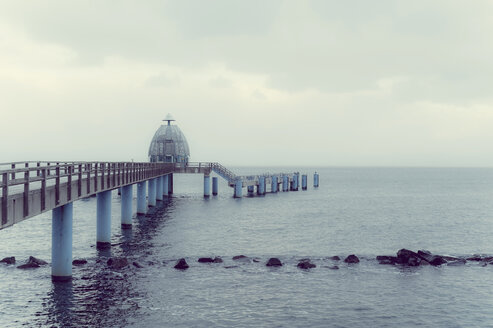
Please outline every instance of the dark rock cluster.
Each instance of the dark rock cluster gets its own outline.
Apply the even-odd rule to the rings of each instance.
[[[43,265],[49,264],[45,261],[40,259],[38,259],[32,256],[30,256],[27,262],[17,267],[19,269],[26,269],[37,268]]]
[[[426,250],[419,250],[416,252],[406,249],[402,249],[397,252],[396,256],[387,256],[385,255],[377,256],[376,259],[380,264],[389,265],[416,266],[425,266],[429,265],[434,266],[439,266],[445,264],[449,266],[455,266],[464,265],[468,260],[473,261],[478,261],[489,262],[487,257],[483,258],[479,256],[470,257],[466,259],[448,256],[433,254]],[[493,256],[489,260],[493,262]]]

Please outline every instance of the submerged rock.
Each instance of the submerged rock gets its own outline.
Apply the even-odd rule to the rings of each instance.
[[[38,259],[32,256],[30,256],[27,262],[24,264],[17,267],[19,269],[26,269],[37,268],[41,266],[42,265],[44,265],[49,264],[45,261],[40,259]]]
[[[223,263],[223,261],[221,257],[216,257],[213,259],[213,263]]]
[[[127,266],[128,266],[128,260],[125,258],[110,258],[109,260],[108,258],[107,265],[112,269],[121,269]]]
[[[272,266],[276,267],[278,266],[282,266],[282,262],[277,258],[270,258],[266,264],[266,266]]]
[[[72,265],[79,266],[87,264],[87,260],[83,259],[76,259],[72,261]]]
[[[132,264],[137,268],[143,268],[143,266],[137,262],[135,260]]]
[[[204,258],[199,258],[198,261],[200,263],[213,263],[214,261],[214,259],[209,257],[202,257]]]
[[[420,258],[426,261],[430,264],[436,266],[446,263],[448,262],[442,256],[438,255],[434,255],[430,252],[425,250],[419,250],[417,254]]]
[[[346,263],[358,263],[360,262],[358,257],[356,255],[352,254],[348,256],[347,256],[344,261]]]
[[[411,266],[419,266],[420,264],[425,265],[427,264],[421,262],[425,261],[416,253],[410,250],[404,249],[402,249],[397,252],[397,263],[402,265]]]
[[[174,268],[180,270],[185,270],[189,268],[189,266],[184,258],[182,258],[178,260],[175,265]]]
[[[36,258],[32,256],[30,256],[28,262],[29,263],[33,263],[37,264],[41,266],[41,265],[45,265],[48,264],[46,261]]]
[[[13,264],[15,264],[16,260],[15,262],[15,257],[6,257],[1,260],[0,259],[0,263]]]
[[[231,259],[236,260],[248,259],[248,257],[244,255],[237,255],[239,256],[235,256]]]
[[[461,266],[465,265],[467,261],[464,259],[458,259],[454,261],[452,261],[447,263],[447,266]]]
[[[339,261],[342,259],[338,256],[333,256],[328,258],[331,260],[338,261]]]
[[[376,260],[379,261],[379,264],[390,265],[395,265],[397,262],[397,257],[391,256],[378,256],[377,255]]]
[[[337,270],[340,268],[336,265],[334,266],[329,266],[328,268],[332,270]]]
[[[307,270],[305,269],[315,268],[316,266],[315,264],[311,263],[309,259],[302,259],[297,265],[298,268]]]

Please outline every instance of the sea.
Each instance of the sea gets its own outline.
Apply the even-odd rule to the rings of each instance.
[[[308,190],[249,195],[245,188],[241,199],[233,199],[233,190],[220,178],[219,195],[203,198],[203,175],[174,174],[174,195],[150,209],[147,215],[135,216],[132,230],[122,230],[120,224],[120,199],[116,190],[112,194],[112,248],[103,252],[96,249],[96,197],[74,202],[73,241],[73,258],[87,260],[87,264],[73,267],[73,281],[62,283],[52,283],[50,264],[26,271],[15,268],[32,256],[51,262],[51,211],[0,231],[0,257],[16,256],[16,265],[0,264],[0,327],[493,327],[493,264],[473,260],[459,266],[427,266],[411,267],[378,264],[377,255],[394,255],[403,248],[465,258],[474,255],[493,256],[493,168],[263,167],[232,167],[236,174],[258,174],[270,172],[297,172],[308,175]],[[121,269],[110,269],[106,261],[112,257],[125,257],[130,265]],[[308,259],[317,266],[304,271],[296,266],[301,259]],[[221,257],[223,263],[198,263],[199,257]],[[275,256],[283,262],[283,267],[266,267],[266,261]],[[176,270],[174,264],[183,257],[189,265],[188,270]],[[361,261],[350,265],[342,260],[354,253]],[[313,175],[316,171],[320,177],[320,187],[313,188]],[[232,260],[237,255],[244,255],[243,260]]]

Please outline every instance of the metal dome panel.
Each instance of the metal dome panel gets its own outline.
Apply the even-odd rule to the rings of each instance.
[[[150,145],[148,154],[150,162],[188,162],[190,154],[188,143],[183,133],[177,125],[161,125],[154,135]]]

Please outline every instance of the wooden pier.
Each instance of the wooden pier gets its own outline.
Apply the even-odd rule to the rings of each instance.
[[[137,185],[137,214],[146,214],[148,207],[156,206],[157,200],[162,200],[173,193],[173,174],[204,174],[204,197],[211,196],[211,173],[215,173],[226,180],[229,186],[234,188],[234,198],[241,198],[243,188],[247,188],[249,194],[253,194],[256,186],[258,195],[265,195],[270,184],[270,192],[298,190],[300,173],[286,173],[239,176],[220,164],[213,162],[182,162],[176,163],[154,162],[78,162],[35,161],[25,162],[0,163],[0,190],[1,194],[0,215],[0,230],[47,211],[52,211],[52,280],[70,280],[72,273],[72,237],[73,201],[93,196],[97,196],[97,230],[96,243],[98,248],[110,247],[111,235],[111,190],[121,189],[121,223],[122,229],[132,228],[133,207],[133,185]],[[217,177],[212,177],[212,195],[217,195]],[[307,175],[302,175],[301,190],[307,189]],[[318,173],[314,174],[314,186],[318,187]]]

